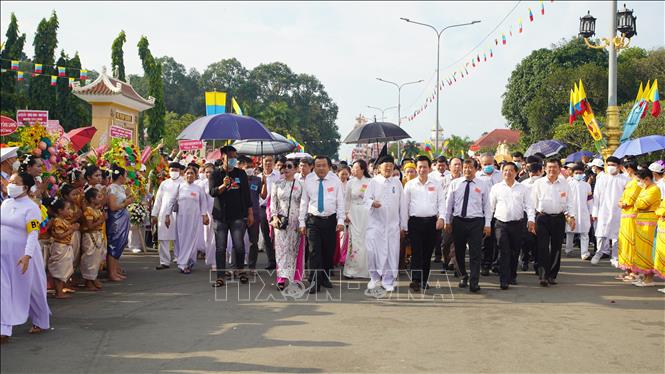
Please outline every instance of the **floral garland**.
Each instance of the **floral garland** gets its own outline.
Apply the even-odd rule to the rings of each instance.
[[[132,203],[127,207],[130,217],[130,223],[134,225],[141,225],[145,222],[145,218],[147,211],[145,207],[140,203]]]

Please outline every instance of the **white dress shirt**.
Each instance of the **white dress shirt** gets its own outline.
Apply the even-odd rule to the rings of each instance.
[[[425,183],[421,183],[418,177],[406,183],[404,187],[404,197],[406,202],[407,212],[407,217],[430,217],[437,216],[438,218],[445,219],[445,199],[442,186],[438,181],[428,177]]]
[[[299,224],[301,228],[306,227],[305,223],[307,214],[311,214],[318,217],[327,217],[337,213],[337,225],[343,225],[345,217],[345,203],[343,187],[340,179],[333,173],[328,173],[323,180],[324,209],[323,213],[318,211],[318,194],[320,177],[313,172],[305,178],[301,200],[299,216]]]
[[[450,185],[446,199],[446,208],[445,219],[446,223],[452,223],[452,216],[461,217],[465,191],[467,183],[470,183],[470,191],[467,206],[466,218],[474,218],[485,217],[485,227],[491,227],[492,213],[489,198],[489,185],[476,178],[466,183],[467,179],[462,177],[453,180]]]
[[[480,170],[476,172],[476,178],[480,179],[482,181],[488,183],[488,187],[490,187],[490,188],[494,185],[503,181],[502,173],[500,171],[495,169],[491,175],[485,174],[484,171]]]
[[[563,178],[558,178],[553,184],[548,177],[544,177],[537,180],[532,186],[532,203],[536,211],[547,214],[556,214],[573,212],[573,209],[570,186]]]
[[[271,193],[272,185],[281,178],[281,175],[279,171],[273,169],[273,170],[272,174],[266,175],[266,179],[265,183],[266,183],[267,192],[266,199],[262,199],[259,195],[259,205],[262,207],[266,207],[268,197],[272,194]],[[263,178],[263,175],[259,175],[260,178]]]
[[[496,219],[503,222],[515,221],[522,220],[526,211],[528,221],[535,222],[534,212],[529,193],[529,188],[516,181],[515,180],[511,188],[505,181],[496,184],[491,188],[490,195],[490,205]]]

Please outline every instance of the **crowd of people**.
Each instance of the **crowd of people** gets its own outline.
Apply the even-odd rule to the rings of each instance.
[[[562,165],[561,159],[538,154],[527,157],[518,152],[502,162],[487,154],[468,159],[420,156],[397,161],[385,153],[374,160],[333,163],[329,157],[289,159],[279,156],[263,156],[260,161],[238,154],[232,146],[224,146],[218,160],[197,161],[172,154],[166,178],[157,185],[147,185],[146,198],[139,201],[126,189],[127,171],[115,164],[105,170],[81,160],[54,197],[45,191],[44,160],[34,156],[19,157],[15,148],[2,148],[1,239],[2,290],[1,331],[3,343],[12,335],[12,327],[32,320],[31,334],[49,329],[50,311],[46,296],[52,290],[55,298],[69,298],[79,286],[93,292],[102,289],[101,277],[120,283],[129,276],[119,261],[126,248],[144,249],[154,244],[160,253],[156,270],[167,270],[175,263],[180,273],[189,275],[201,258],[215,275],[212,287],[224,287],[230,276],[244,284],[256,269],[261,250],[267,257],[267,270],[275,270],[275,286],[282,290],[292,284],[307,281],[310,294],[334,287],[332,280],[337,267],[345,279],[368,279],[367,288],[394,291],[400,270],[408,270],[410,291],[426,292],[433,262],[459,278],[459,287],[478,293],[480,277],[498,273],[498,287],[503,290],[517,284],[518,268],[526,272],[531,265],[542,287],[557,285],[562,253],[572,257],[574,242],[579,241],[581,260],[596,265],[606,257],[619,271],[615,279],[641,287],[654,287],[654,276],[665,278],[665,161],[641,164],[633,157],[588,160]],[[130,206],[138,204],[145,207],[145,225],[130,220]]]

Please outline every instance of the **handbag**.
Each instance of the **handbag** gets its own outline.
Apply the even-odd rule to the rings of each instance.
[[[291,200],[294,187],[295,183],[295,179],[292,183],[292,186],[290,192],[289,198],[289,202],[286,216],[280,215],[278,213],[277,220],[277,228],[281,230],[285,230],[288,226],[288,217],[290,216]]]
[[[178,201],[179,195],[179,190],[180,184],[178,184],[177,191],[175,199],[175,201],[173,204],[172,212],[174,213],[178,213],[179,207]]]

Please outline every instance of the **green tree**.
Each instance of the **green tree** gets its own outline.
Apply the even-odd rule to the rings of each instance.
[[[182,115],[169,111],[167,111],[165,115],[165,126],[164,143],[165,149],[176,149],[178,146],[176,138],[189,124],[196,120],[197,116],[192,114],[188,113]]]
[[[4,114],[14,118],[16,108],[27,106],[27,98],[23,89],[17,87],[16,75],[12,74],[0,74],[0,111]],[[0,56],[0,66],[4,69],[10,70],[10,60],[22,60],[26,58],[23,52],[26,36],[25,34],[20,34],[17,19],[14,13],[11,13],[10,22],[7,29],[5,41]]]
[[[123,29],[112,43],[112,61],[111,68],[112,72],[115,72],[117,68],[118,77],[121,81],[125,81],[125,72],[124,57],[123,46],[126,41],[126,35]]]
[[[469,137],[461,137],[456,135],[452,135],[447,141],[448,142],[444,153],[448,158],[453,157],[466,157],[467,151],[473,142]]]
[[[162,64],[163,70],[164,94],[165,99],[164,103],[167,111],[172,111],[181,114],[187,113],[204,114],[203,106],[198,104],[202,103],[197,98],[203,99],[203,93],[199,87],[199,74],[194,68],[188,73],[185,66],[175,61],[172,57],[165,56],[157,59],[158,62]]]
[[[57,37],[57,32],[59,24],[56,12],[54,11],[48,20],[44,18],[40,22],[37,28],[33,42],[34,50],[34,62],[43,64],[43,76],[36,76],[30,80],[29,94],[31,110],[32,109],[53,111],[56,100],[56,92],[50,85],[50,77],[47,75],[55,75],[57,74],[53,67],[55,60],[54,53],[58,44]]]
[[[164,84],[162,74],[162,64],[155,60],[149,48],[149,43],[146,37],[143,35],[138,43],[139,55],[141,59],[145,75],[148,79],[149,93],[155,100],[155,106],[147,111],[144,124],[147,128],[148,140],[150,144],[155,144],[159,142],[164,133],[165,122],[164,121],[165,110],[164,101]]]
[[[402,150],[403,155],[402,158],[410,157],[412,158],[418,155],[421,151],[416,141],[406,141],[403,146],[403,152]]]

